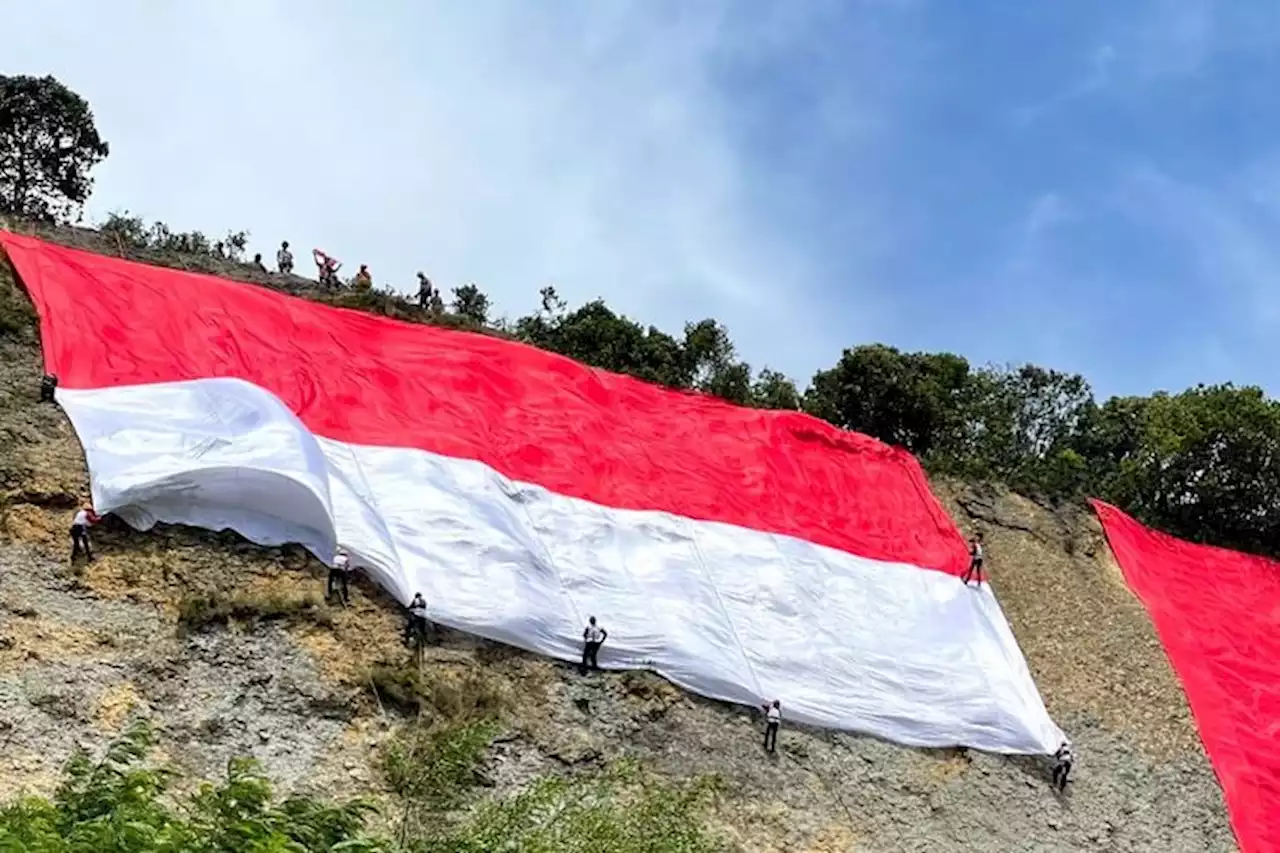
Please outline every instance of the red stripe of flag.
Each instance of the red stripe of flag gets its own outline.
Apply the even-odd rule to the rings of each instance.
[[[8,233],[0,237],[39,311],[47,370],[66,388],[83,389],[235,376],[275,393],[316,435],[351,443],[415,448],[484,462],[505,475],[565,495],[623,509],[656,510],[797,537],[872,559],[899,562],[959,574],[968,562],[962,537],[933,496],[918,462],[906,452],[796,412],[772,412],[742,408],[699,394],[674,391],[588,367],[567,358],[495,337],[396,321],[351,310],[337,309],[254,286],[76,251]]]

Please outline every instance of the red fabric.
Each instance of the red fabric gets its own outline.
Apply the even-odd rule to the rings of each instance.
[[[563,494],[618,508],[658,510],[798,537],[873,559],[902,562],[959,575],[969,562],[964,540],[931,493],[921,468],[911,454],[796,412],[768,412],[733,406],[704,395],[678,392],[591,368],[561,356],[486,335],[453,331],[324,306],[262,288],[72,250],[1,232],[2,243],[39,310],[46,368],[65,389],[80,389],[221,377],[240,377],[278,395],[316,435],[357,444],[408,447],[482,461],[507,476]]]
[[[1128,584],[1147,607],[1166,651],[1183,684],[1203,742],[1222,785],[1233,827],[1244,853],[1280,853],[1280,563],[1257,556],[1189,543],[1147,528],[1114,507],[1099,501],[1092,502]]]

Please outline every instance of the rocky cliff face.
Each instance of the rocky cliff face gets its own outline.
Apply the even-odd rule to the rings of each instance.
[[[414,710],[448,717],[478,707],[500,711],[505,729],[489,750],[483,774],[485,797],[504,797],[543,773],[584,773],[615,757],[632,756],[667,777],[719,774],[726,783],[710,817],[736,847],[756,851],[1234,851],[1217,781],[1202,752],[1186,702],[1145,613],[1128,592],[1092,517],[1080,508],[1048,509],[1011,493],[953,483],[934,483],[961,528],[985,531],[993,583],[1053,716],[1073,736],[1078,750],[1077,779],[1064,797],[1050,792],[1043,763],[956,750],[917,750],[850,735],[785,728],[776,758],[762,753],[752,713],[689,696],[648,673],[578,675],[570,668],[462,635],[446,634],[424,661],[423,689],[406,697],[400,674],[413,667],[398,641],[399,617],[393,604],[362,583],[347,609],[323,604],[324,570],[299,549],[262,549],[230,535],[163,527],[144,534],[108,522],[95,538],[100,559],[73,567],[67,559],[69,513],[88,493],[82,455],[70,425],[55,406],[37,404],[40,361],[37,338],[7,263],[0,263],[0,322],[0,366],[0,739],[0,798],[25,790],[47,791],[75,744],[99,745],[135,715],[146,714],[158,724],[163,757],[189,782],[218,773],[232,755],[258,756],[284,788],[329,794],[384,793],[378,749]],[[112,246],[90,231],[44,235],[109,252]],[[207,271],[253,278],[232,267]]]

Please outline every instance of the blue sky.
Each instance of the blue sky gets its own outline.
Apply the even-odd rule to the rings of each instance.
[[[805,380],[853,344],[880,340],[903,348],[956,351],[977,363],[1031,362],[1084,373],[1101,393],[1137,393],[1228,379],[1280,390],[1280,184],[1280,6],[1269,0],[1066,0],[1037,3],[955,0],[524,2],[319,2],[260,0],[159,4],[0,0],[8,38],[0,73],[53,73],[88,98],[114,153],[100,169],[90,216],[121,209],[207,232],[246,227],[269,258],[278,239],[329,249],[350,267],[367,261],[377,280],[408,285],[419,267],[447,287],[474,279],[511,317],[533,309],[538,288],[552,283],[573,303],[599,296],[630,316],[677,332],[683,321],[712,315],[728,325],[744,358]]]

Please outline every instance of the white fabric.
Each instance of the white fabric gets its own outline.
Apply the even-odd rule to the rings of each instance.
[[[510,480],[481,463],[407,449],[351,445],[315,437],[271,394],[241,380],[222,378],[144,386],[56,391],[87,451],[95,505],[143,529],[158,521],[237,531],[258,544],[297,542],[328,558],[339,540],[369,573],[405,603],[419,590],[432,602],[436,622],[567,661],[578,661],[586,616],[605,613],[612,627],[607,665],[622,668],[652,668],[681,686],[709,697],[756,707],[770,697],[781,697],[796,722],[862,731],[910,745],[939,747],[960,744],[997,752],[1052,754],[1064,737],[1048,716],[1000,607],[988,587],[970,588],[947,574],[906,565],[876,562],[793,538],[666,514],[612,509]]]

